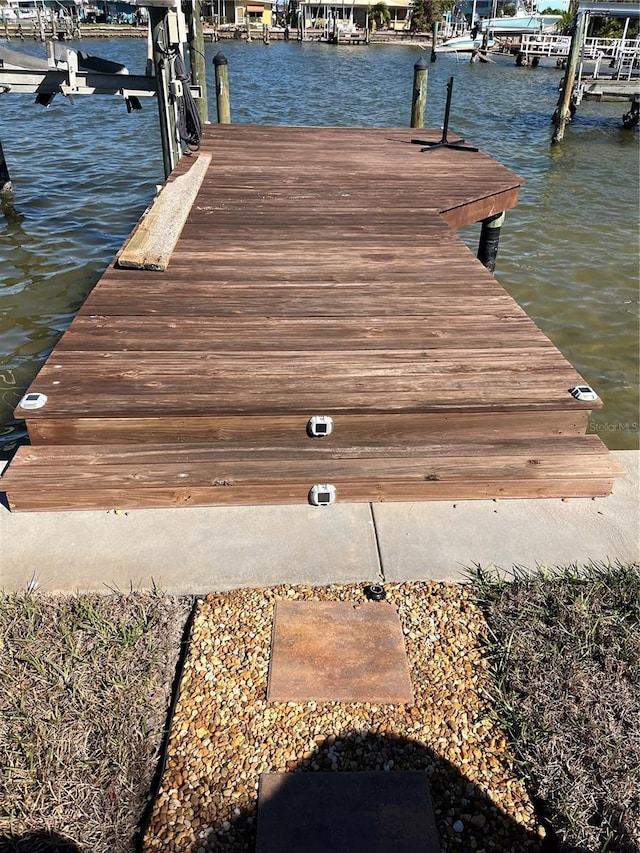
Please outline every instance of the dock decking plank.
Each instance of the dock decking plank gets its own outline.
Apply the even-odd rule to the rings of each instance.
[[[323,360],[317,353],[355,350],[413,350],[449,348],[459,353],[464,340],[467,352],[483,353],[483,344],[491,340],[494,350],[511,348],[551,350],[544,338],[531,342],[528,323],[525,317],[505,316],[503,311],[493,315],[482,313],[465,318],[444,313],[437,317],[414,315],[409,323],[407,317],[368,316],[365,321],[346,317],[277,317],[232,315],[222,318],[166,319],[156,320],[156,316],[143,318],[138,321],[127,318],[84,319],[76,324],[73,335],[60,346],[60,351],[111,352],[126,349],[152,352],[167,349],[167,334],[176,339],[169,351],[253,350],[257,352],[295,350],[308,350],[318,363]],[[565,366],[553,349],[556,354],[556,364]],[[502,346],[497,344],[502,333]]]
[[[288,446],[253,447],[250,461],[238,457],[238,447],[191,446],[180,450],[172,446],[91,448],[21,448],[19,469],[14,473],[12,510],[56,508],[62,496],[66,508],[93,508],[244,503],[263,503],[265,491],[273,502],[304,502],[313,482],[332,482],[343,500],[360,501],[374,498],[400,500],[538,496],[581,497],[607,494],[618,468],[595,436],[564,439],[464,442],[388,448],[384,446],[336,447],[309,445],[292,458]],[[62,466],[69,472],[61,486],[58,478]]]
[[[135,294],[122,298],[130,287],[113,285],[109,293],[103,293],[99,301],[92,300],[79,314],[82,319],[74,322],[74,335],[88,334],[89,327],[100,328],[107,316],[122,329],[125,321],[131,326],[140,318],[159,317],[158,323],[172,324],[178,322],[188,329],[188,317],[207,318],[263,316],[269,311],[269,316],[312,318],[351,318],[354,310],[355,288],[333,289],[326,287],[304,288],[292,286],[285,292],[282,286],[275,288],[227,285],[223,292],[191,287],[187,284],[160,290],[150,286],[137,285]],[[414,317],[416,322],[428,322],[430,317],[475,317],[481,322],[483,317],[502,316],[509,303],[507,298],[498,296],[469,295],[466,304],[455,302],[443,295],[433,296],[394,293],[394,299],[381,289],[378,293],[361,295],[371,317]],[[84,345],[78,337],[78,348],[90,349],[95,347]],[[539,346],[547,346],[541,337]]]
[[[307,429],[309,416],[308,412],[279,414],[179,415],[172,412],[165,416],[117,416],[112,413],[108,420],[101,417],[56,417],[34,421],[30,425],[30,437],[34,445],[62,446],[67,445],[98,445],[104,447],[130,442],[140,445],[173,443],[179,445],[202,442],[212,444],[244,442],[244,457],[248,456],[256,442],[287,443],[292,452],[309,444]],[[336,435],[355,441],[370,440],[372,436],[391,445],[424,441],[426,436],[434,440],[458,441],[463,439],[522,437],[585,435],[589,412],[585,409],[572,412],[537,410],[533,418],[528,410],[497,412],[493,409],[476,412],[455,410],[417,413],[341,413],[336,425]]]

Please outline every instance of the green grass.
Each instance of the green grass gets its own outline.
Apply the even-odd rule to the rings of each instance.
[[[191,606],[190,601],[173,599],[156,593],[54,596],[31,593],[0,596],[0,850],[23,849],[15,846],[17,838],[34,831],[54,832],[74,841],[80,850],[98,853],[131,850],[156,768],[182,634]]]
[[[471,578],[477,600],[483,609],[491,633],[488,649],[494,680],[494,710],[500,723],[508,733],[521,768],[530,782],[531,794],[541,803],[560,850],[593,853],[636,853],[640,848],[640,566],[591,564],[532,572],[517,568],[508,577],[476,566]]]

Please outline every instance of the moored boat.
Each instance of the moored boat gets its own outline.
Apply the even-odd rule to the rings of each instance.
[[[483,34],[477,34],[474,38],[471,33],[464,35],[449,39],[436,46],[435,53],[470,53],[482,49],[483,45]],[[490,49],[495,44],[494,39],[490,37],[487,40],[486,48]]]
[[[515,14],[508,16],[494,16],[478,21],[478,32],[489,32],[495,35],[508,35],[538,33],[553,31],[560,20],[561,15],[545,14],[539,13],[535,5],[529,10],[523,5],[517,4]]]

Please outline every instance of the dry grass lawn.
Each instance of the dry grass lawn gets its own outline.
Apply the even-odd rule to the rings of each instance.
[[[50,849],[48,832],[74,840],[90,853],[118,853],[132,849],[161,748],[181,640],[192,602],[149,594],[49,596],[25,594],[0,596],[0,851]]]
[[[492,636],[489,650],[495,683],[494,706],[499,723],[509,732],[524,773],[530,779],[530,793],[542,803],[559,850],[569,853],[637,853],[640,849],[640,566],[636,564],[575,566],[551,572],[517,572],[508,583],[493,574],[477,570],[474,585]]]

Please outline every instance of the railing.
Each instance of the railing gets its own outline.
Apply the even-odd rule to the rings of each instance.
[[[633,74],[634,70],[638,70],[640,63],[640,52],[638,48],[638,44],[636,41],[636,47],[632,49],[628,48],[621,49],[618,55],[614,69],[614,75],[616,79],[625,80],[630,80]]]
[[[593,80],[601,78],[600,71],[603,60],[608,60],[607,64],[611,71],[604,76],[619,80],[631,80],[634,71],[640,67],[640,39],[598,39],[594,38],[585,40],[591,44],[584,46],[591,51],[599,50],[595,55],[583,49],[578,77],[578,86],[580,86],[584,70],[584,61],[595,58],[596,63],[590,76]]]
[[[608,60],[617,63],[624,57],[625,70],[631,61],[631,70],[637,66],[640,53],[640,42],[639,38],[627,39],[617,39],[588,37],[584,41],[581,54],[582,61],[597,61]],[[520,43],[520,52],[527,57],[534,56],[564,59],[568,56],[571,40],[569,36],[549,34],[522,35]]]
[[[571,38],[568,36],[545,34],[522,35],[520,51],[528,56],[533,55],[551,57],[563,57],[568,55]]]

